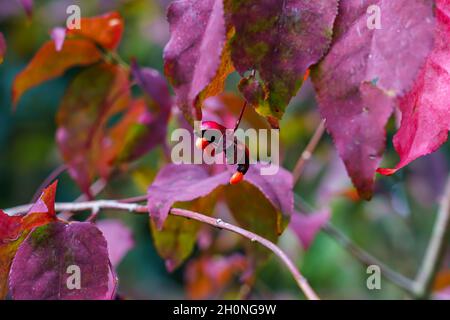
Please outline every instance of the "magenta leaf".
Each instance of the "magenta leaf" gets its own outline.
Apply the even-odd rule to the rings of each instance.
[[[373,191],[374,175],[385,147],[385,125],[392,111],[394,98],[402,95],[409,90],[432,47],[434,25],[433,0],[400,0],[396,1],[386,0],[371,1],[367,0],[348,0],[340,2],[339,15],[336,21],[333,43],[329,53],[313,71],[312,78],[316,88],[321,113],[327,122],[327,128],[334,140],[339,153],[345,164],[348,172],[361,197],[367,199],[371,198]],[[369,16],[366,11],[370,5],[377,5],[381,13],[381,29],[369,27]]]
[[[392,174],[419,157],[435,151],[447,140],[450,127],[450,37],[450,0],[438,0],[436,9],[437,23],[434,48],[426,63],[413,88],[405,97],[400,99],[400,110],[402,114],[401,125],[394,138],[394,146],[400,157],[400,161],[394,169],[379,169],[378,172],[385,174]]]
[[[303,81],[304,74],[310,66],[317,63],[323,56],[331,43],[333,31],[333,24],[337,14],[338,0],[289,0],[285,1],[275,0],[250,0],[246,1],[234,0],[226,0],[225,5],[227,16],[237,31],[231,41],[232,59],[237,71],[242,75],[248,70],[257,70],[263,82],[259,86],[251,82],[247,86],[241,85],[240,89],[259,113],[270,118],[281,119],[285,109],[291,99],[297,92]]]
[[[219,71],[221,64],[222,52],[225,47],[226,33],[222,0],[181,0],[172,2],[168,10],[168,18],[170,26],[171,37],[164,51],[165,73],[174,87],[176,95],[176,102],[188,120],[201,119],[201,110],[197,100],[202,92],[213,80]]]
[[[165,114],[169,113],[171,108],[172,103],[172,99],[170,95],[169,89],[165,79],[157,70],[150,68],[140,68],[136,62],[137,61],[132,61],[132,75],[139,86],[150,99],[160,107],[161,111]]]
[[[175,202],[179,202],[190,201],[208,195],[218,187],[222,185],[228,185],[231,176],[233,172],[231,168],[211,176],[203,165],[176,165],[172,164],[165,167],[161,170],[148,190],[148,202],[149,214],[161,231],[170,209]],[[261,194],[267,199],[276,211],[280,212],[286,223],[293,210],[293,204],[292,177],[289,172],[281,168],[275,175],[265,176],[260,174],[260,164],[255,165],[251,165],[249,170],[245,176],[244,181],[256,187]]]
[[[20,246],[14,258],[11,268],[9,279],[9,287],[13,298],[21,300],[64,299],[108,299],[109,261],[106,241],[102,234],[93,224],[84,222],[76,222],[68,224],[58,222],[54,222],[35,229]],[[79,281],[80,287],[77,286],[77,275],[79,275]]]
[[[28,17],[31,17],[33,12],[33,0],[19,0]]]
[[[288,221],[294,209],[293,180],[291,173],[283,168],[280,167],[278,172],[273,175],[261,175],[260,171],[261,167],[260,163],[252,166],[251,165],[249,170],[245,176],[245,180],[254,186],[269,200],[276,210],[279,210]]]
[[[4,55],[6,54],[7,44],[6,46],[6,41],[2,33],[0,31],[0,64],[2,63],[4,59]]]
[[[190,201],[207,195],[221,185],[227,184],[231,176],[231,172],[226,171],[213,176],[210,176],[205,168],[200,165],[187,165],[183,164],[177,165],[171,164],[161,169],[155,179],[148,189],[148,206],[150,216],[156,224],[157,228],[161,230],[168,215],[170,209],[175,202],[179,202]]]
[[[327,210],[315,213],[306,215],[296,212],[292,215],[289,227],[296,235],[301,243],[304,249],[306,250],[309,248],[315,237],[322,227],[324,225],[330,220],[330,214]]]
[[[130,229],[119,220],[109,219],[107,220],[101,220],[96,224],[98,228],[103,234],[106,240],[108,245],[108,249],[109,259],[113,267],[117,267],[123,258],[134,246],[134,241],[132,233]]]
[[[132,75],[139,86],[146,95],[145,101],[147,105],[146,111],[139,115],[139,122],[146,129],[141,129],[139,137],[135,139],[134,145],[131,149],[133,150],[129,157],[128,161],[133,160],[138,158],[152,149],[156,146],[165,142],[167,131],[167,126],[171,112],[172,100],[166,80],[163,77],[158,71],[150,68],[140,68],[134,60],[132,63]]]

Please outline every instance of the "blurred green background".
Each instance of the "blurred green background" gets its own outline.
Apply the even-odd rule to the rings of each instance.
[[[79,4],[83,16],[91,16],[114,10],[120,11],[125,20],[125,33],[118,51],[125,61],[135,57],[142,66],[149,66],[162,71],[162,53],[169,36],[168,25],[165,19],[165,9],[170,1],[144,0],[121,0],[50,1],[36,0],[32,18],[27,17],[17,0],[0,0],[0,30],[6,38],[8,48],[4,63],[0,67],[0,208],[6,208],[29,202],[39,186],[49,173],[62,163],[54,141],[56,109],[69,80],[77,70],[72,70],[63,77],[46,83],[30,91],[21,99],[16,112],[12,112],[11,99],[11,85],[16,74],[23,69],[42,43],[49,39],[49,32],[53,27],[65,25],[67,5]],[[450,149],[448,143],[438,152],[419,160],[392,177],[377,177],[376,195],[370,203],[356,200],[342,164],[336,155],[331,139],[327,136],[321,142],[295,190],[306,202],[318,209],[331,207],[332,223],[357,244],[405,276],[414,277],[422,260],[449,169]],[[366,284],[366,268],[325,233],[320,232],[308,252],[303,250],[293,233],[287,229],[278,243],[293,259],[323,299],[402,299],[408,296],[387,280],[382,279],[382,290],[368,290]],[[121,219],[133,229],[136,245],[124,259],[118,270],[120,281],[119,293],[126,299],[160,299],[189,297],[185,287],[185,264],[173,273],[168,273],[163,262],[154,249],[146,217],[107,214]],[[281,125],[282,153],[283,165],[291,170],[320,120],[311,86],[308,81],[299,95],[293,100]],[[258,268],[255,285],[246,297],[257,299],[303,299],[286,268],[273,257]],[[148,183],[162,164],[161,150],[156,149],[140,161],[129,174],[117,177],[100,196],[107,198],[118,198],[143,194]],[[60,179],[57,201],[71,201],[81,193],[66,173]],[[211,294],[210,298],[243,298],[237,276],[236,283]],[[385,166],[393,166],[398,159],[390,141],[385,159]],[[232,74],[227,85],[230,91],[235,91],[238,76]],[[395,124],[393,120],[388,127],[389,141],[395,131]],[[234,240],[223,231],[218,234],[225,242]],[[447,269],[450,263],[448,257],[442,269]],[[197,249],[192,259],[201,255]]]

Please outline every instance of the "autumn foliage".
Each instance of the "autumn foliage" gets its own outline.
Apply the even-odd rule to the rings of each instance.
[[[215,121],[228,128],[234,126],[243,105],[248,106],[244,119],[250,127],[283,129],[283,120],[291,102],[306,81],[311,81],[318,105],[318,112],[356,190],[345,190],[340,193],[355,201],[371,199],[374,195],[376,174],[392,175],[415,160],[440,148],[447,140],[450,127],[450,0],[264,0],[176,0],[168,6],[167,17],[170,28],[170,38],[163,52],[164,73],[138,64],[135,59],[121,58],[117,50],[127,39],[123,36],[127,26],[119,11],[81,19],[81,29],[61,28],[37,50],[26,66],[15,76],[11,90],[13,109],[26,108],[20,102],[30,89],[71,72],[71,78],[60,101],[56,116],[55,143],[68,173],[88,201],[98,196],[91,186],[100,180],[108,184],[118,177],[130,174],[134,164],[155,149],[161,150],[158,172],[151,173],[151,182],[147,187],[147,203],[152,240],[168,271],[177,270],[198,247],[202,253],[198,259],[190,261],[185,273],[188,296],[192,298],[209,298],[212,292],[227,289],[235,278],[251,287],[259,266],[267,261],[270,254],[250,241],[240,246],[239,253],[223,252],[221,257],[208,254],[208,246],[201,246],[201,240],[215,235],[204,231],[200,223],[170,214],[172,207],[181,208],[216,217],[216,206],[226,206],[228,214],[238,225],[276,243],[289,225],[305,250],[311,245],[316,234],[330,219],[330,211],[326,207],[309,216],[299,213],[294,190],[296,183],[288,170],[282,167],[274,176],[262,176],[259,170],[261,164],[250,165],[248,171],[237,174],[234,166],[171,164],[167,133],[176,126],[191,129],[194,121]],[[116,219],[95,221],[96,213],[86,221],[72,221],[72,214],[55,212],[56,183],[52,182],[25,214],[10,215],[0,210],[0,298],[27,299],[115,299],[118,290],[117,265],[134,243],[130,230]],[[391,168],[381,168],[386,145],[386,127],[395,114],[399,126],[392,140],[400,161]],[[83,271],[81,290],[71,290],[66,287],[67,265],[78,265]],[[381,8],[383,28],[367,28],[367,8],[374,2]],[[226,94],[226,84],[231,75],[239,78],[238,96]],[[0,32],[0,62],[6,59],[7,42]]]

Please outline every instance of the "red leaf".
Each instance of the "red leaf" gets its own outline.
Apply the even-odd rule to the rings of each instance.
[[[79,29],[67,29],[67,36],[80,36],[84,38],[92,40],[101,46],[108,49],[115,49],[119,45],[124,28],[124,22],[121,16],[118,12],[111,12],[103,15],[94,17],[82,18],[80,22],[81,28]]]
[[[75,66],[88,65],[98,61],[102,58],[101,54],[94,44],[89,41],[80,39],[73,39],[71,40],[66,40],[63,45],[61,51],[56,51],[55,45],[53,41],[46,42],[39,50],[24,70],[16,76],[13,84],[12,93],[12,99],[15,107],[20,98],[27,90],[53,78],[60,76],[68,69]]]
[[[54,182],[53,184],[44,190],[41,196],[36,203],[32,206],[27,214],[23,216],[10,216],[0,210],[0,299],[2,299],[6,296],[7,290],[7,279],[11,265],[13,259],[19,246],[32,229],[49,223],[56,220],[56,217],[54,207],[57,182]]]
[[[375,1],[367,0],[347,0],[340,2],[339,15],[335,24],[335,32],[332,47],[320,64],[313,68],[312,77],[317,93],[321,114],[326,120],[326,125],[333,138],[340,156],[344,161],[348,172],[361,197],[369,200],[373,192],[374,176],[385,147],[385,126],[392,111],[394,98],[402,95],[411,88],[433,45],[434,18],[432,9],[434,1],[426,0],[379,0],[375,3],[381,8],[381,29],[369,28],[367,9]]]
[[[385,175],[390,175],[419,157],[435,151],[447,140],[450,127],[450,15],[450,0],[438,0],[436,9],[437,23],[434,49],[429,57],[423,70],[419,76],[413,88],[404,98],[400,99],[400,109],[402,116],[401,125],[394,138],[394,146],[400,157],[400,161],[394,169],[379,168],[378,172]]]
[[[57,181],[56,181],[43,191],[40,197],[35,204],[33,204],[25,216],[10,216],[0,210],[0,243],[5,243],[16,240],[20,233],[25,231],[29,231],[35,227],[45,224],[56,219],[56,214],[54,209],[55,197],[57,185]]]

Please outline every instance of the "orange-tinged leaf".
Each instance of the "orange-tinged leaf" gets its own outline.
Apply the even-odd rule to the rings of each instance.
[[[100,156],[99,161],[100,170],[102,175],[108,175],[116,163],[121,163],[126,161],[131,154],[133,147],[133,143],[146,129],[145,124],[139,123],[139,119],[145,116],[148,110],[144,99],[138,99],[133,101],[127,112],[118,124],[111,129],[103,141],[104,150]]]
[[[110,49],[115,49],[120,42],[124,27],[124,21],[118,12],[112,12],[99,16],[86,18],[82,18],[80,22],[81,28],[79,29],[71,29],[67,30],[67,36],[80,36],[91,40],[105,48]]]
[[[58,183],[55,182],[44,190],[41,196],[35,204],[34,203],[26,215],[22,216],[10,216],[0,210],[0,299],[4,299],[7,292],[7,281],[12,261],[19,246],[33,228],[40,226],[45,225],[57,219],[54,208],[56,188]]]
[[[87,40],[77,39],[66,40],[63,45],[61,51],[56,51],[54,41],[47,41],[39,50],[24,70],[16,76],[13,84],[12,93],[13,104],[16,105],[20,98],[27,90],[40,84],[63,74],[68,69],[75,66],[88,65],[98,61],[102,57],[100,52],[93,43]]]
[[[167,126],[171,110],[172,102],[168,86],[164,78],[156,70],[149,68],[140,68],[134,60],[131,67],[133,77],[137,84],[146,95],[142,98],[137,99],[132,102],[120,121],[105,133],[102,143],[103,150],[100,158],[98,162],[99,169],[102,176],[108,176],[110,171],[114,168],[135,160],[148,152],[159,144],[165,143],[167,132]]]
[[[54,206],[57,186],[58,182],[54,181],[50,186],[45,189],[40,197],[34,205],[30,209],[28,213],[22,218],[21,229],[24,230],[30,230],[34,228],[48,223],[56,219],[56,214]]]
[[[450,287],[450,270],[441,270],[437,275],[435,280],[433,284],[433,291],[435,292],[443,290]]]
[[[84,192],[88,194],[93,179],[99,172],[97,166],[102,150],[102,142],[109,118],[128,107],[130,100],[130,94],[129,71],[119,66],[105,63],[90,67],[77,75],[69,86],[61,102],[57,118],[58,129],[57,134],[57,142],[65,162],[69,168],[69,173]]]
[[[223,290],[232,283],[233,278],[238,275],[243,273],[249,269],[249,262],[244,256],[237,254],[227,257],[212,257],[204,256],[197,260],[191,262],[186,269],[186,273],[187,293],[190,299],[197,299],[218,298]]]

